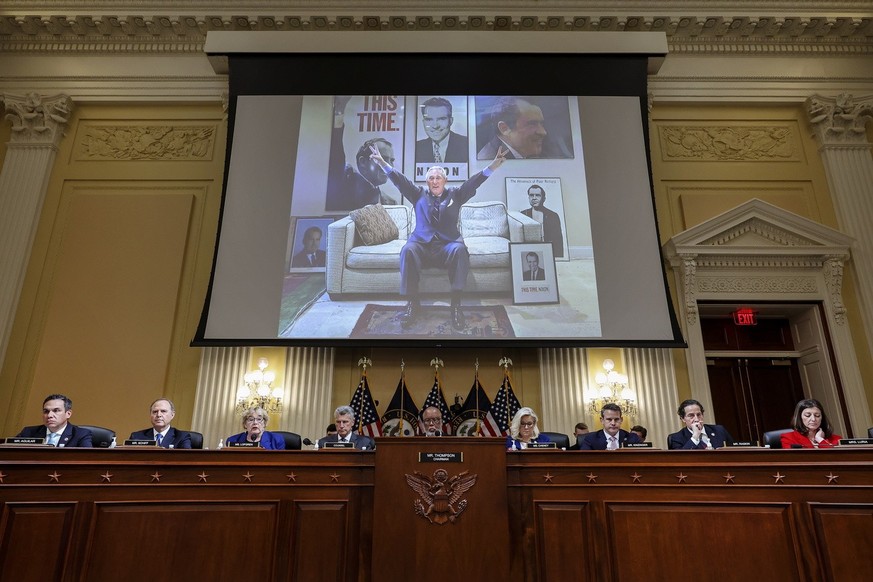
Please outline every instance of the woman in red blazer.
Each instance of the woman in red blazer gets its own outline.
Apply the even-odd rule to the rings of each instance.
[[[838,445],[841,436],[833,433],[831,425],[820,402],[814,399],[807,399],[799,402],[796,406],[792,421],[793,432],[784,433],[781,437],[782,448],[830,448]]]

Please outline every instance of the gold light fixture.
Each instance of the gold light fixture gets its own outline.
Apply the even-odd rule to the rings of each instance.
[[[272,388],[272,384],[275,379],[275,373],[271,371],[266,371],[268,364],[267,358],[261,357],[258,361],[258,369],[244,374],[244,385],[238,388],[236,410],[239,414],[250,408],[262,408],[271,414],[281,412],[284,391],[280,387]]]
[[[585,396],[588,411],[594,417],[599,417],[602,407],[608,403],[615,403],[621,408],[623,416],[634,417],[638,414],[638,410],[635,393],[629,388],[627,376],[619,373],[614,370],[615,363],[611,359],[607,359],[603,361],[604,371],[598,372],[594,379],[598,388],[587,390]]]

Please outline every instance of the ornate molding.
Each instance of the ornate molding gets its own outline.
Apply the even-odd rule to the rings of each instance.
[[[842,299],[842,287],[844,260],[844,257],[828,257],[823,266],[823,273],[826,286],[831,296],[832,305],[835,322],[839,325],[844,325],[846,322],[846,309]]]
[[[810,246],[814,244],[809,240],[764,221],[757,217],[753,217],[730,230],[705,240],[699,244],[718,246],[726,245],[747,234],[753,234],[780,246]]]
[[[857,100],[850,94],[843,93],[835,97],[828,97],[817,95],[810,97],[806,102],[807,113],[811,124],[818,138],[823,146],[870,146],[866,136],[866,124],[873,119],[873,96],[863,97]]]
[[[530,31],[622,31],[626,32],[661,31],[667,35],[670,52],[686,53],[729,54],[817,53],[859,55],[873,54],[873,19],[835,12],[823,3],[811,16],[710,16],[717,8],[699,8],[706,16],[645,14],[648,10],[644,6],[622,7],[618,1],[611,14],[568,12],[566,2],[550,7],[541,2],[516,2],[514,8],[502,3],[493,7],[497,14],[484,7],[478,15],[463,13],[431,15],[432,5],[421,5],[421,11],[406,4],[402,6],[352,3],[330,6],[339,14],[331,14],[316,3],[309,7],[299,2],[301,14],[281,14],[288,9],[287,3],[276,4],[273,15],[245,15],[250,11],[264,12],[263,3],[236,2],[225,6],[228,12],[207,14],[178,14],[178,5],[167,2],[162,15],[147,12],[127,13],[123,10],[140,10],[135,6],[110,6],[107,10],[119,10],[116,14],[58,14],[35,14],[26,4],[19,8],[20,13],[0,16],[0,44],[4,51],[50,52],[202,52],[206,34],[211,31],[309,31],[348,32],[374,30],[456,30],[521,32]],[[676,12],[665,6],[657,8],[659,13]],[[602,3],[591,8],[603,11]],[[681,10],[695,9],[686,5]]]
[[[797,276],[772,276],[752,277],[720,276],[716,277],[700,276],[697,279],[697,289],[702,293],[745,294],[751,293],[760,294],[783,294],[787,293],[796,294],[800,293],[807,294],[815,294],[818,290],[815,277]]]
[[[659,126],[659,135],[665,159],[680,161],[782,161],[796,159],[798,150],[794,134],[788,125],[774,126]]]
[[[125,125],[121,126],[91,126],[84,127],[81,133],[81,138],[76,147],[76,158],[81,160],[98,161],[157,160],[173,161],[210,159],[213,151],[215,126],[158,126],[154,125],[144,126]]]
[[[11,143],[18,145],[48,145],[57,146],[62,138],[73,109],[73,101],[66,95],[57,95],[49,97],[44,97],[36,93],[30,93],[24,96],[12,95],[0,95],[0,100],[4,103],[6,110],[6,118],[12,123],[12,130]]]
[[[696,325],[698,316],[698,308],[696,295],[697,287],[696,273],[697,267],[696,257],[688,255],[681,255],[679,266],[683,279],[683,288],[684,304],[686,312],[687,323],[690,325]]]

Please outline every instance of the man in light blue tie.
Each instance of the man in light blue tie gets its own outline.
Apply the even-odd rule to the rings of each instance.
[[[68,423],[72,413],[72,400],[61,394],[53,394],[46,397],[43,403],[43,425],[24,427],[17,436],[29,438],[40,438],[45,439],[46,444],[57,447],[92,447],[92,434],[90,430]]]
[[[151,428],[131,433],[130,440],[155,440],[157,446],[165,448],[177,448],[192,449],[190,434],[186,431],[178,430],[170,425],[175,415],[175,406],[169,399],[161,398],[154,401],[150,407]]]

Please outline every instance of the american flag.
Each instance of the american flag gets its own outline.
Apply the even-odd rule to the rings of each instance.
[[[512,418],[521,406],[512,389],[509,375],[505,374],[503,382],[494,400],[490,411],[486,417],[484,428],[487,434],[493,434],[493,436],[504,436],[509,434],[509,428]]]
[[[360,382],[351,400],[350,405],[353,409],[355,413],[355,423],[354,428],[359,434],[363,434],[371,437],[381,436],[381,430],[382,424],[376,409],[369,387],[366,375],[362,375]]]
[[[442,390],[440,386],[438,373],[435,373],[434,382],[432,389],[428,394],[422,407],[422,411],[428,407],[432,406],[438,408],[442,415],[443,425],[441,429],[444,435],[452,435],[452,414],[445,401]]]
[[[469,393],[466,398],[463,408],[453,420],[453,427],[455,435],[464,436],[499,436],[498,432],[486,429],[486,418],[491,409],[491,402],[480,382],[477,374]]]

